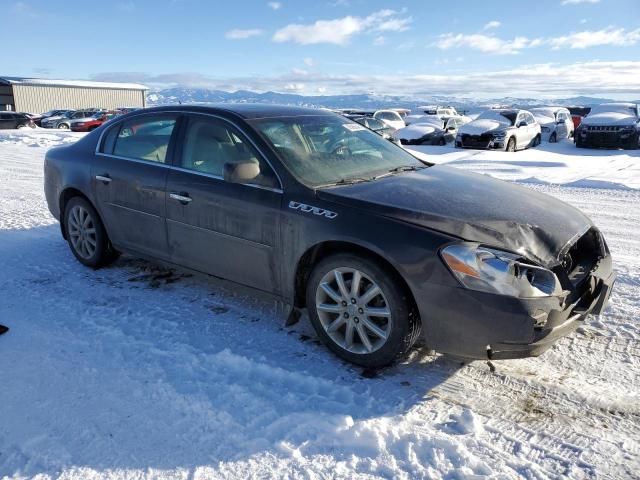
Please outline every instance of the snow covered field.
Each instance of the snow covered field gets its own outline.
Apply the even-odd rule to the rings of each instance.
[[[71,254],[45,204],[42,191],[42,160],[48,147],[76,140],[78,134],[40,131],[0,132],[0,321],[12,330],[0,338],[0,478],[78,479],[333,478],[639,478],[640,461],[640,152],[577,150],[568,142],[512,154],[455,150],[448,147],[418,147],[429,159],[523,183],[581,208],[596,221],[609,241],[619,276],[608,310],[538,359],[498,362],[495,374],[483,362],[465,363],[418,349],[407,362],[378,372],[366,372],[341,362],[320,345],[305,321],[286,329],[274,314],[272,301],[228,283],[123,257],[112,267],[94,272],[80,265]]]

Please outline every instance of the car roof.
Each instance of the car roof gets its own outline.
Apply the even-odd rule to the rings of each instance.
[[[329,111],[313,108],[291,106],[264,104],[234,103],[227,104],[212,104],[204,105],[190,104],[170,105],[145,109],[145,113],[151,112],[174,111],[178,110],[183,112],[206,113],[230,113],[245,119],[271,118],[276,117],[305,116],[315,115],[316,116],[330,116],[337,115]]]

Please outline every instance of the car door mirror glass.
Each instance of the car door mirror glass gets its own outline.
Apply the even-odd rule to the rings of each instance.
[[[526,121],[522,121],[518,123],[517,128],[519,128],[527,126],[527,122]]]
[[[250,183],[256,180],[260,173],[260,167],[258,161],[245,161],[241,162],[228,162],[224,164],[224,180],[231,183]]]

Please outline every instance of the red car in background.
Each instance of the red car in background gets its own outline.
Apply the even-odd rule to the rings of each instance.
[[[591,111],[590,107],[575,106],[571,107],[567,107],[571,114],[574,125],[574,132],[581,123],[583,118]]]
[[[75,132],[88,132],[93,130],[97,128],[107,121],[116,116],[120,115],[121,113],[117,111],[102,111],[98,112],[89,117],[73,120],[70,125],[70,129]]]

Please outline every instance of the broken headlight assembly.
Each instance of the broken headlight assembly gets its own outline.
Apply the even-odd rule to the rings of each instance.
[[[506,295],[522,298],[532,298],[556,296],[563,292],[559,280],[553,272],[547,269],[531,263],[516,254],[482,246],[477,243],[462,243],[448,246],[441,250],[441,258],[461,284],[468,289],[497,294]]]

